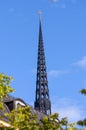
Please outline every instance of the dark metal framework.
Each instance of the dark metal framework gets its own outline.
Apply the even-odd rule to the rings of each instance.
[[[45,114],[46,114],[50,115],[51,113],[51,104],[49,96],[48,82],[47,78],[46,65],[45,58],[44,47],[43,42],[42,31],[41,20],[40,18],[39,27],[39,36],[38,51],[38,58],[37,67],[37,71],[36,86],[36,96],[34,104],[34,108],[39,111]]]

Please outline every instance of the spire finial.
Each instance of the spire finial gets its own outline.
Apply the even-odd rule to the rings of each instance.
[[[42,18],[42,11],[40,11],[42,10],[38,11],[40,22]]]

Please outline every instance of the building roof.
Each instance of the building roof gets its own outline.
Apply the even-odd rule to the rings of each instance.
[[[37,116],[38,121],[40,121],[45,115],[42,113],[38,111],[37,111],[31,106],[26,103],[20,98],[16,98],[9,95],[5,98],[3,98],[3,100],[4,110],[0,110],[1,119],[6,122],[10,122],[9,121],[5,115],[5,113],[9,113],[14,109],[15,109],[18,104],[20,104],[22,106],[30,106],[31,110],[30,108],[32,114],[38,115]]]

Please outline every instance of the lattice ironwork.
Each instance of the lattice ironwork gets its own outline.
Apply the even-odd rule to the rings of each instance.
[[[46,114],[50,115],[51,113],[51,104],[49,96],[49,92],[48,83],[47,76],[46,65],[45,58],[44,47],[42,33],[41,19],[40,18],[39,27],[39,35],[38,50],[38,56],[37,67],[37,71],[36,86],[36,96],[34,104],[35,109]]]

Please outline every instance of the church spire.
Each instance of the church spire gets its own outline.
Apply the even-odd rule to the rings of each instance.
[[[34,105],[35,109],[39,111],[44,113],[45,114],[49,114],[47,115],[51,114],[51,103],[49,97],[48,81],[47,78],[46,65],[45,58],[44,47],[43,43],[42,30],[41,20],[41,16],[40,15],[39,28],[39,35],[38,50],[38,58],[37,67],[37,71],[36,86],[36,96]]]

